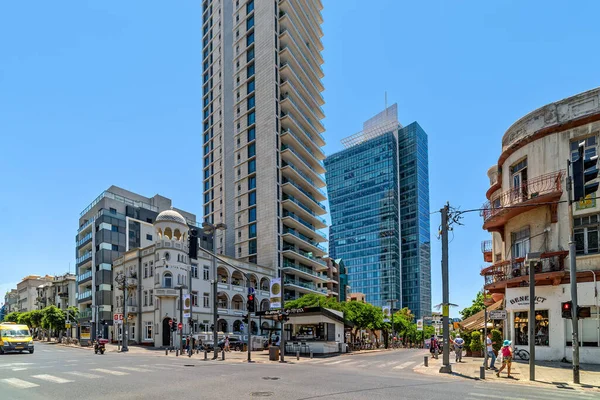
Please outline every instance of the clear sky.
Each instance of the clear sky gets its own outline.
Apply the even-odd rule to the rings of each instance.
[[[201,1],[73,1],[1,2],[0,7],[0,209],[0,294],[30,273],[55,274],[74,271],[75,239],[79,212],[112,183],[147,196],[159,193],[173,199],[175,206],[201,215]],[[439,210],[447,200],[464,209],[481,206],[489,183],[485,171],[498,160],[503,132],[517,119],[540,106],[600,85],[600,53],[598,49],[600,2],[580,0],[572,5],[561,1],[443,1],[324,0],[325,99],[327,155],[341,149],[340,139],[361,130],[362,122],[384,108],[384,92],[388,92],[388,105],[397,101],[402,124],[418,121],[429,135],[431,210]],[[479,244],[489,237],[481,228],[482,220],[477,213],[466,215],[463,226],[455,228],[450,246],[451,302],[466,307],[484,282],[478,272],[484,263]],[[441,302],[439,214],[432,214],[432,304]]]

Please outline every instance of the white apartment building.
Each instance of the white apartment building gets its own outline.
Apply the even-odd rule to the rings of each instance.
[[[44,276],[34,275],[28,275],[17,284],[18,300],[18,306],[16,311],[25,312],[38,309],[38,286],[53,282],[53,277],[48,275]]]
[[[184,217],[176,211],[168,210],[159,213],[153,226],[154,241],[151,245],[126,252],[113,262],[113,301],[115,314],[123,314],[126,303],[128,316],[128,336],[131,342],[157,347],[170,347],[173,336],[168,325],[173,319],[184,324],[184,333],[209,334],[213,318],[212,282],[215,278],[211,256],[199,248],[198,259],[188,259],[188,226]],[[251,285],[256,289],[257,309],[269,310],[269,287],[273,270],[220,255],[216,276],[218,283],[218,321],[217,330],[222,334],[243,334],[248,332],[248,327],[243,327],[243,319],[246,314],[247,289],[242,272],[249,274]],[[191,295],[191,318],[194,322],[190,328],[188,316],[181,319],[180,295]],[[271,328],[271,323],[253,319],[250,328],[254,335],[262,333],[262,328]],[[122,326],[112,325],[111,338],[114,342],[122,337]],[[129,288],[126,294],[120,277],[124,274],[127,278],[125,287]],[[180,292],[179,287],[185,285]]]
[[[322,32],[322,0],[285,0],[277,1],[247,0],[203,0],[203,170],[204,220],[211,223],[225,223],[229,229],[217,232],[217,252],[238,259],[281,271],[286,298],[291,299],[305,293],[327,294],[319,285],[329,281],[322,272],[328,268],[321,258],[327,254],[322,244],[328,240],[319,230],[327,227],[321,215],[325,214],[324,169],[323,105]]]
[[[516,346],[528,345],[527,328],[530,323],[535,323],[536,358],[544,360],[571,359],[571,320],[561,318],[561,302],[571,300],[569,278],[569,235],[570,231],[566,184],[567,162],[577,157],[579,143],[585,143],[584,155],[586,159],[597,154],[600,129],[600,87],[547,105],[528,114],[516,122],[507,130],[502,139],[502,150],[496,165],[489,169],[490,187],[485,195],[489,200],[483,207],[483,228],[491,233],[492,240],[482,244],[484,259],[492,264],[480,272],[485,279],[485,291],[504,296],[505,309],[509,311],[509,318],[505,326],[505,336],[511,339]],[[577,281],[579,305],[591,307],[591,317],[579,320],[581,363],[598,362],[600,358],[600,314],[597,277],[600,273],[600,248],[599,243],[600,217],[600,203],[594,198],[574,204],[573,223],[575,230],[577,265]],[[542,252],[542,260],[536,268],[536,316],[529,316],[528,269],[524,261],[528,252]]]

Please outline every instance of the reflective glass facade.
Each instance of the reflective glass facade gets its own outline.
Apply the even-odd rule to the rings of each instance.
[[[325,162],[331,217],[330,238],[330,254],[333,259],[342,258],[346,264],[349,284],[354,292],[365,293],[367,302],[379,306],[386,305],[388,299],[401,299],[401,304],[396,303],[396,307],[407,307],[418,317],[431,314],[431,281],[428,159],[427,135],[415,121],[406,127],[371,138],[328,157]]]

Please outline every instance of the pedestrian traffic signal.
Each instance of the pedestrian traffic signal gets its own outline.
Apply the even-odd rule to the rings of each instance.
[[[597,192],[600,184],[597,182],[590,182],[597,178],[599,173],[597,166],[598,156],[593,156],[586,160],[584,154],[585,140],[578,145],[578,158],[572,162],[572,174],[573,190],[574,196],[573,201],[581,201],[591,194]]]
[[[180,322],[181,323],[178,323],[177,327],[179,331],[181,331],[183,326],[184,325]]]
[[[250,313],[255,312],[255,295],[253,294],[248,294],[247,297],[247,309]]]
[[[214,324],[211,324],[210,329],[210,331],[214,331]]]
[[[248,324],[248,317],[246,316],[243,317],[243,322],[244,324]]]
[[[562,317],[567,319],[571,319],[572,317],[572,302],[570,301],[566,302],[562,302],[561,304],[561,307]]]
[[[197,259],[198,241],[198,233],[196,229],[192,229],[189,231],[188,246],[188,255],[190,259]]]

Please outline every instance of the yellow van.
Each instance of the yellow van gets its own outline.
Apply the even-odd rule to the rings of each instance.
[[[18,352],[28,351],[33,354],[34,348],[33,339],[27,325],[22,325],[11,322],[4,322],[0,324],[0,354],[3,354],[7,352],[20,351]]]

